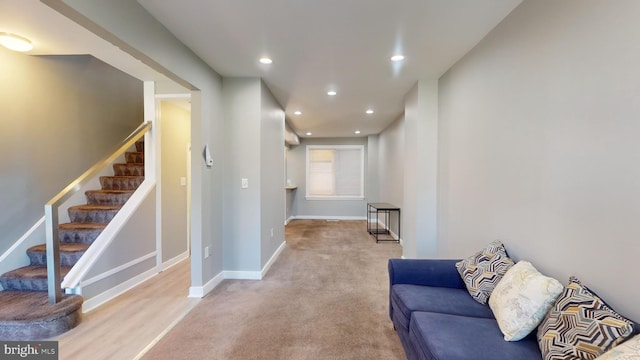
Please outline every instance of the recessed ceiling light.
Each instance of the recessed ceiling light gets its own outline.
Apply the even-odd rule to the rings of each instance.
[[[328,91],[327,94],[327,95],[331,96],[335,96],[337,93],[336,91],[330,90],[332,91]]]
[[[273,62],[272,59],[271,59],[267,57],[263,57],[259,59],[259,62],[263,64],[271,64]]]
[[[404,55],[398,54],[391,56],[391,61],[401,61],[405,59]]]
[[[311,132],[307,132],[306,134],[307,136],[311,136],[313,134]]]
[[[26,38],[12,33],[0,32],[0,44],[9,49],[15,51],[24,52],[32,50],[33,46],[30,40]]]
[[[374,112],[375,111],[371,109],[367,109],[366,112],[366,114],[373,114]]]
[[[357,131],[356,129],[355,134],[360,134],[361,133],[358,129]]]
[[[300,111],[295,111],[294,114],[296,115],[300,115],[303,113]]]

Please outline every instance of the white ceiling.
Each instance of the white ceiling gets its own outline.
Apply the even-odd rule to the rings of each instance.
[[[15,33],[30,39],[34,45],[34,49],[26,54],[33,55],[67,55],[90,54],[132,76],[142,80],[156,80],[157,91],[164,93],[189,93],[186,89],[157,72],[115,46],[94,34],[37,0],[0,0],[0,32],[6,32]]]
[[[288,121],[302,137],[310,130],[314,137],[337,137],[356,136],[353,131],[360,130],[360,137],[378,133],[403,113],[405,95],[419,79],[436,79],[474,46],[523,0],[200,0],[137,0],[155,17],[221,75],[262,77],[276,98],[285,109]],[[32,39],[36,49],[29,54],[90,54],[139,79],[156,79],[160,93],[182,93],[186,90],[122,51],[59,14],[37,0],[0,0],[0,31],[14,32]],[[398,51],[407,57],[402,63],[392,63],[388,58]],[[265,54],[273,59],[273,65],[261,65],[257,59]],[[338,95],[330,98],[325,92],[334,88]],[[376,111],[371,115],[364,114],[367,107]],[[299,116],[293,114],[296,109],[304,113]]]
[[[285,109],[287,118],[301,137],[310,130],[314,137],[334,137],[354,136],[354,130],[360,130],[362,136],[378,133],[405,111],[403,98],[419,79],[436,79],[472,48],[523,0],[220,0],[138,0],[149,12],[222,76],[261,76],[278,101]],[[391,54],[402,52],[407,58],[400,64],[390,62]],[[263,54],[272,57],[273,65],[262,65],[257,61]],[[326,92],[335,88],[338,96],[328,97]],[[364,113],[368,107],[376,111],[372,116]],[[296,109],[304,113],[299,116],[293,114]]]

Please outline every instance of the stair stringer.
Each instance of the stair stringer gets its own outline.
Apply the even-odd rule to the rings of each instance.
[[[155,197],[156,181],[146,178],[131,196],[83,255],[64,278],[62,282],[62,287],[67,293],[82,294],[86,304],[91,304],[91,298],[100,295],[103,300],[106,293],[144,272],[150,271],[151,276],[161,269],[155,262],[156,244],[155,239]],[[130,223],[131,218],[144,216],[154,224],[153,228],[146,228],[141,230],[150,233],[147,245],[148,249],[144,249],[142,254],[133,252],[115,253],[118,248],[114,245],[130,243],[138,241],[138,239],[127,239],[127,234],[121,233],[124,228],[135,228],[135,224]],[[144,270],[134,269],[135,274],[125,274],[125,270],[132,268],[144,261],[152,258],[151,265],[147,264]],[[101,281],[105,283],[97,294],[95,288],[90,294],[85,288]],[[153,202],[151,209],[145,209],[144,204],[149,201]],[[113,296],[106,296],[107,300],[118,295],[114,294]],[[83,305],[83,311],[88,311],[87,307]],[[111,281],[102,281],[106,279]]]

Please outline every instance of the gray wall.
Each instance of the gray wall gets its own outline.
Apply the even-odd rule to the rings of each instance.
[[[366,163],[368,158],[366,137],[359,137],[355,138],[301,138],[301,144],[291,148],[288,153],[287,164],[288,177],[294,184],[298,185],[294,198],[295,203],[293,209],[295,217],[314,217],[323,218],[327,217],[348,218],[366,218],[366,212],[367,194],[369,186],[367,180],[368,164]],[[305,200],[306,188],[306,145],[365,145],[365,200]]]
[[[224,161],[225,156],[223,144],[222,78],[183,44],[137,2],[128,0],[115,0],[95,2],[89,2],[82,0],[41,0],[45,3],[99,35],[107,39],[153,68],[161,72],[186,87],[194,90],[192,94],[192,116],[191,131],[192,153],[192,199],[191,206],[192,222],[191,226],[192,248],[192,286],[203,286],[222,271],[222,189]],[[215,162],[213,168],[206,168],[201,154],[204,144],[209,144]],[[203,258],[205,246],[209,246],[212,254],[208,259]]]
[[[636,263],[640,256],[638,216],[640,212],[640,177],[638,137],[640,133],[640,106],[638,84],[640,80],[640,48],[630,40],[640,38],[638,19],[640,3],[632,0],[611,2],[578,0],[548,1],[524,2],[440,80],[439,181],[439,255],[443,257],[461,257],[469,255],[493,239],[502,239],[513,258],[529,260],[541,270],[565,283],[570,275],[576,275],[620,312],[636,320],[640,319],[639,297]]]
[[[226,126],[225,147],[229,156],[226,167],[224,199],[225,204],[224,221],[224,269],[236,271],[259,271],[261,255],[260,243],[261,235],[261,205],[260,198],[261,190],[260,186],[261,176],[260,154],[261,148],[261,110],[260,106],[261,84],[259,78],[225,78],[223,83]],[[248,189],[241,188],[241,181],[244,178],[248,180]]]
[[[161,132],[161,157],[162,171],[161,175],[162,241],[162,261],[165,262],[183,254],[188,250],[187,233],[187,186],[181,184],[180,180],[187,177],[187,147],[190,135],[190,112],[167,101],[161,101]]]
[[[90,56],[30,56],[13,52],[0,47],[0,62],[2,66],[0,73],[0,166],[0,255],[14,243],[44,215],[44,204],[98,160],[107,154],[143,121],[142,86],[141,82]]]
[[[380,133],[378,141],[379,153],[379,162],[377,175],[379,188],[379,201],[393,204],[400,207],[402,212],[403,205],[404,189],[404,159],[405,155],[404,144],[404,116],[401,116]],[[395,216],[391,216],[391,230],[397,234],[398,225],[395,220]],[[405,211],[403,215],[409,213]]]
[[[404,189],[402,223],[403,255],[408,258],[425,257],[432,257],[437,255],[437,165],[438,139],[438,86],[436,80],[420,80],[408,94],[405,98],[404,133]]]
[[[284,127],[284,112],[259,78],[225,78],[223,84],[226,128],[225,145],[228,156],[226,170],[224,199],[225,203],[224,224],[224,271],[260,271],[284,241]],[[248,188],[241,188],[241,179],[248,179]]]
[[[261,242],[261,268],[263,268],[274,254],[278,247],[284,243],[285,180],[284,145],[285,121],[285,113],[265,84],[261,81],[260,94],[260,109],[261,113],[260,122],[260,173]]]

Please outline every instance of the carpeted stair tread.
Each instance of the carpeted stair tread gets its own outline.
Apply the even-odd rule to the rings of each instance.
[[[101,188],[104,190],[133,190],[137,189],[140,184],[144,181],[144,176],[101,176],[100,179]]]
[[[81,296],[63,294],[61,301],[52,305],[48,303],[48,294],[44,292],[20,291],[0,291],[0,335],[0,339],[9,341],[14,340],[35,340],[49,338],[65,332],[75,327],[80,321],[83,300]]]
[[[114,171],[114,175],[119,176],[144,176],[144,164],[124,163],[114,163],[112,166]]]
[[[88,204],[101,205],[123,205],[130,197],[133,194],[134,190],[90,190],[85,192],[86,199]]]
[[[60,243],[60,258],[62,266],[73,266],[90,246],[90,244],[82,243]],[[47,263],[46,258],[46,247],[45,243],[40,245],[33,246],[26,250],[32,265],[46,266]]]
[[[144,152],[144,140],[143,140],[135,142],[135,145],[137,152]]]
[[[72,222],[74,223],[64,223],[59,225],[59,229],[72,230],[103,230],[104,228],[107,224],[93,223]]]
[[[144,152],[126,152],[125,155],[126,163],[144,164]]]
[[[81,222],[106,223],[110,222],[122,206],[116,205],[103,205],[87,204],[85,205],[78,205],[67,208],[71,222]]]
[[[73,223],[64,223],[59,225],[58,236],[61,243],[80,243],[91,244],[105,228],[107,224],[105,223],[93,223],[75,222]]]
[[[5,290],[32,291],[47,291],[47,268],[44,266],[34,266],[30,265],[13,270],[3,274],[0,277],[0,282]],[[71,270],[71,267],[65,266],[61,266],[61,279]]]

